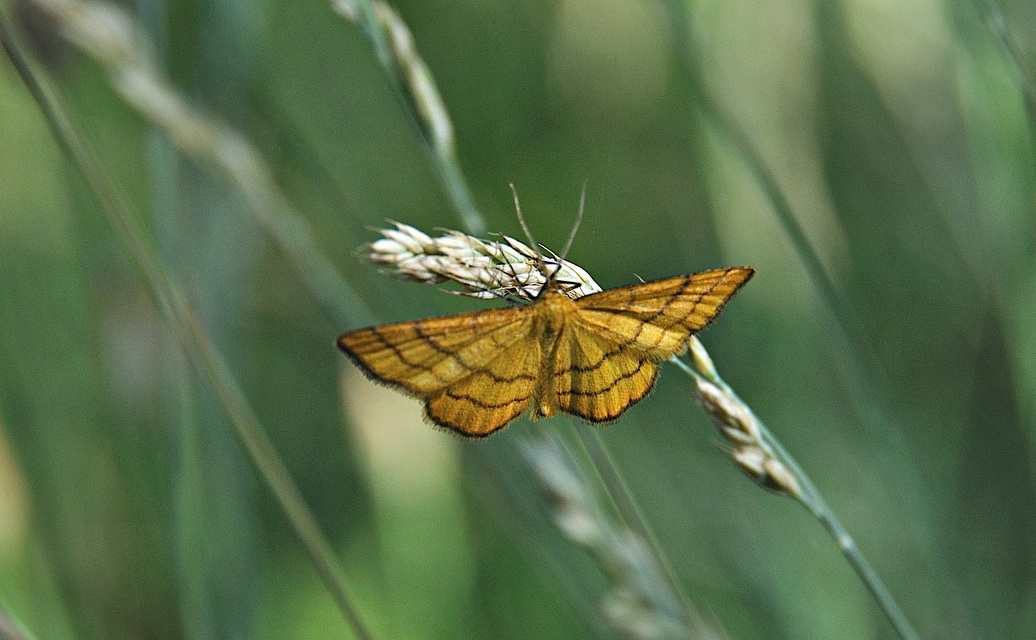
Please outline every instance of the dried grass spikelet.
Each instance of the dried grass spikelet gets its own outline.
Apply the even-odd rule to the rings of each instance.
[[[734,447],[728,452],[734,463],[750,477],[762,486],[773,491],[795,497],[800,496],[801,488],[797,478],[772,452],[762,438],[756,418],[740,401],[718,386],[701,377],[695,376],[695,395],[696,401],[713,423],[720,435]],[[692,354],[696,351],[692,343]]]
[[[432,237],[409,225],[393,222],[395,229],[377,229],[383,237],[363,247],[360,254],[384,268],[390,274],[407,280],[435,284],[452,280],[464,289],[453,293],[476,298],[515,298],[527,301],[534,300],[551,275],[559,282],[573,283],[565,292],[574,300],[602,290],[582,267],[556,256],[541,256],[527,245],[506,235],[500,235],[498,241],[490,242],[456,231],[447,231],[438,237]]]

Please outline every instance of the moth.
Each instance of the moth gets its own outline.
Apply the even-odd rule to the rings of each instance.
[[[550,276],[535,298],[521,306],[485,310],[370,327],[345,333],[336,343],[369,378],[423,400],[426,417],[435,424],[469,437],[485,437],[503,428],[529,409],[532,420],[565,412],[594,423],[611,423],[648,394],[657,379],[659,363],[686,351],[690,337],[714,320],[729,300],[755,273],[751,267],[730,267],[625,286],[571,299],[567,292],[572,288]]]

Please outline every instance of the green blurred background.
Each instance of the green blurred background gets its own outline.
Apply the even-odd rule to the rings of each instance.
[[[454,119],[459,160],[490,231],[520,235],[507,184],[514,182],[537,240],[558,251],[573,223],[583,182],[587,183],[585,218],[569,256],[607,287],[726,265],[751,264],[759,273],[703,338],[722,374],[806,468],[925,639],[1036,637],[1036,173],[1034,167],[1036,5],[935,0],[654,2],[646,0],[400,0],[394,4],[410,29]],[[424,229],[462,228],[413,124],[361,32],[322,2],[145,2],[125,6],[152,33],[149,45],[180,92],[258,145],[286,196],[310,223],[321,250],[367,305],[343,326],[323,309],[232,186],[210,167],[182,156],[116,94],[103,71],[36,21],[47,74],[99,157],[104,176],[139,216],[223,355],[339,554],[361,613],[377,638],[618,638],[599,612],[607,575],[554,528],[546,501],[516,452],[521,431],[571,430],[565,418],[518,424],[485,442],[470,443],[422,424],[418,404],[365,382],[332,346],[338,333],[367,324],[491,306],[384,277],[354,254],[388,218]],[[39,638],[345,638],[350,633],[285,518],[242,454],[214,394],[173,343],[149,289],[76,169],[63,157],[10,63],[0,64],[0,603]],[[601,434],[692,604],[729,638],[892,638],[893,631],[822,527],[794,502],[761,490],[732,466],[678,369],[665,367],[654,394]],[[846,306],[839,310],[820,292],[745,152],[745,142],[760,156]]]

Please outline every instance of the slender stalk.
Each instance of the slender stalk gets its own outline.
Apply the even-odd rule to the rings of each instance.
[[[400,102],[418,132],[426,152],[454,208],[467,231],[478,237],[486,232],[485,219],[479,211],[465,177],[456,152],[452,121],[439,93],[433,76],[416,50],[411,33],[399,15],[383,0],[332,0],[333,7],[341,14],[357,23],[368,38],[379,62]]]
[[[330,545],[323,536],[312,514],[307,508],[292,479],[226,364],[197,321],[185,298],[158,256],[158,252],[108,185],[85,142],[56,100],[47,94],[13,40],[6,18],[0,16],[0,40],[21,78],[38,104],[56,142],[72,164],[79,170],[100,202],[119,239],[136,262],[178,344],[185,354],[206,376],[227,413],[238,439],[260,476],[265,481],[293,526],[320,575],[355,636],[364,640],[373,640],[347,593],[346,580]]]
[[[567,539],[590,552],[609,579],[610,591],[599,606],[607,623],[626,637],[648,639],[687,639],[713,636],[714,632],[687,608],[662,567],[650,541],[627,520],[615,517],[615,512],[601,499],[600,484],[589,477],[598,472],[592,457],[574,455],[571,444],[564,443],[558,432],[540,432],[523,438],[521,452],[552,504],[555,524]],[[586,464],[576,464],[580,456]]]
[[[200,163],[207,163],[220,171],[247,201],[255,218],[283,252],[307,287],[322,306],[340,325],[365,324],[372,320],[372,314],[323,253],[319,251],[307,220],[296,211],[277,186],[271,169],[251,142],[234,129],[196,108],[161,75],[141,32],[131,17],[120,9],[104,2],[87,2],[83,0],[30,0],[55,21],[55,30],[106,70],[111,85],[129,106],[170,139],[179,151]]]
[[[767,473],[756,478],[765,486],[794,498],[818,519],[834,540],[867,589],[871,593],[890,622],[903,640],[917,640],[918,636],[884,584],[847,531],[824,500],[819,490],[793,457],[751,409],[721,377],[701,343],[696,341],[692,345],[693,368],[682,360],[675,358],[670,361],[698,382],[704,380],[715,386],[736,405],[736,410],[743,413],[738,419],[751,425],[744,433],[758,434],[749,444],[746,440],[735,440],[736,445],[758,447],[778,465],[776,469],[786,469],[790,474],[790,479],[786,479],[772,466],[760,465]],[[729,411],[721,431],[729,425]],[[744,471],[752,471],[735,458]],[[716,420],[716,414],[710,412],[710,417]]]
[[[679,53],[679,70],[685,75],[685,84],[691,91],[700,112],[718,134],[726,138],[736,150],[773,208],[775,214],[801,260],[811,280],[849,342],[858,346],[869,344],[858,319],[850,306],[838,291],[796,217],[793,207],[781,188],[776,178],[743,129],[720,108],[708,93],[699,68],[700,53],[690,33],[686,0],[663,0],[671,15],[670,22]],[[861,355],[868,357],[868,365],[874,362],[869,351]]]
[[[668,588],[676,598],[661,602],[664,609],[675,617],[684,617],[700,625],[701,623],[686,591],[677,577],[675,570],[669,557],[662,551],[662,547],[654,531],[635,498],[619,467],[600,434],[600,429],[573,429],[584,449],[585,454],[599,473],[610,497],[616,502],[616,506],[628,526],[645,539],[656,552],[659,563],[669,583]]]

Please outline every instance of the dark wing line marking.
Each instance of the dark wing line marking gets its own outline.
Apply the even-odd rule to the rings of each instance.
[[[414,370],[429,373],[442,382],[448,382],[434,372],[432,368],[411,362],[407,359],[397,345],[390,343],[379,331],[380,327],[373,327],[368,330],[378,341],[392,352],[400,362]],[[385,383],[399,386],[417,394],[421,393],[406,382],[391,380],[370,368],[365,362],[340,340],[340,343],[353,360],[366,372],[374,378]]]
[[[698,274],[684,275],[677,291],[667,295],[667,300],[663,303],[663,307],[655,312],[644,321],[649,322],[666,313],[672,302],[683,295]],[[704,297],[712,294],[718,286],[724,283],[730,274],[747,268],[735,267],[723,270],[714,283],[705,291],[698,295],[698,301],[692,306],[696,307]],[[634,290],[643,285],[628,285],[617,289],[629,289],[626,304],[633,307]],[[612,307],[601,308],[584,303],[585,308],[606,311],[616,313],[622,313],[619,309]],[[614,292],[616,289],[610,289],[586,297],[580,300],[586,300],[595,296]],[[739,288],[750,279],[754,272],[749,272],[748,276],[738,286]],[[678,322],[686,318],[688,314],[681,318]]]
[[[384,385],[400,389],[407,393],[419,398],[423,398],[426,394],[416,389],[412,386],[403,381],[395,380],[391,380],[377,373],[361,359],[349,348],[348,349],[340,339],[339,346],[367,378]]]
[[[366,377],[376,382],[400,389],[418,398],[423,398],[427,396],[427,392],[423,392],[403,380],[392,380],[376,372],[341,342],[339,342],[342,349],[351,360],[359,367]],[[400,357],[401,362],[414,369],[423,370],[445,384],[448,383],[431,370],[425,370],[410,364]],[[385,345],[387,346],[395,352],[391,345]]]
[[[432,349],[445,356],[452,356],[453,352],[446,350],[431,336],[425,332],[420,321],[414,323],[415,332],[417,337],[427,344],[432,347]],[[477,335],[475,339],[479,337]]]
[[[510,323],[503,324],[481,334],[477,334],[469,341],[462,344],[452,351],[443,347],[430,335],[425,332],[419,321],[415,326],[417,336],[437,352],[455,361],[468,372],[481,371],[479,367],[470,364],[461,358],[460,352],[478,340],[490,339],[496,348],[506,348],[512,345],[513,341],[504,345],[495,339],[494,335],[506,328],[511,327]]]
[[[500,376],[490,369],[491,365],[503,355],[503,351],[513,346],[518,338],[504,345],[491,337],[495,333],[509,325],[503,325],[479,337],[493,339],[494,346],[500,350],[491,358],[478,367],[474,367],[463,361],[458,354],[448,354],[464,368],[468,373],[454,380],[450,381],[447,386],[451,386],[462,383],[477,375],[484,375],[494,382],[501,383],[512,383],[520,379],[537,381],[539,376],[528,373],[520,373],[510,378]],[[442,380],[442,378],[430,371],[438,379]],[[468,342],[465,346],[471,345]]]
[[[632,378],[642,371],[645,365],[649,361],[646,359],[642,359],[635,370],[617,377],[610,383],[606,386],[598,390],[588,391],[579,390],[578,391],[570,389],[568,392],[558,391],[558,395],[575,396],[581,396],[585,397],[589,396],[602,395],[614,389],[620,382]]]
[[[429,374],[445,386],[458,383],[477,373],[483,373],[495,382],[510,382],[522,378],[533,380],[537,378],[529,374],[522,374],[512,379],[503,378],[486,369],[475,369],[459,358],[444,350],[436,343],[415,323],[418,338],[438,352],[452,358],[466,370],[468,374],[453,380],[445,379],[434,371],[434,365],[430,367],[415,363],[408,360],[396,344],[390,343],[379,331],[380,327],[372,327],[367,331],[376,338],[378,342],[391,351],[399,361],[413,370]],[[361,370],[367,377],[384,384],[402,389],[419,397],[426,397],[429,392],[419,390],[405,380],[392,380],[376,372],[369,366],[340,338],[338,343],[340,347]],[[475,339],[483,338],[504,327],[502,326]],[[435,365],[440,363],[446,358],[436,361]]]
[[[632,406],[644,398],[653,388],[658,376],[658,369],[656,368],[652,374],[651,379],[644,389],[644,392],[638,397],[630,396],[629,401],[615,412],[600,417],[589,415],[575,411],[570,408],[565,411],[593,423],[599,424],[612,422],[616,420],[627,410]]]
[[[427,420],[436,425],[461,435],[465,437],[482,439],[504,428],[516,419],[518,415],[512,416],[505,421],[492,428],[482,432],[478,431],[473,431],[460,425],[440,418],[436,418],[431,415],[428,404],[426,402],[424,411],[424,415]]]
[[[540,378],[535,375],[527,373],[520,373],[510,378],[499,376],[494,372],[488,369],[477,369],[472,371],[470,375],[456,381],[458,383],[465,381],[477,375],[484,375],[494,382],[503,383],[512,383],[520,379],[535,381]]]
[[[616,349],[603,352],[601,358],[594,364],[586,366],[578,366],[573,364],[566,369],[559,371],[555,369],[555,376],[557,377],[570,371],[582,373],[588,373],[597,370],[612,357],[626,350],[630,343],[620,343],[616,342]]]
[[[531,394],[524,396],[518,396],[513,399],[499,403],[489,403],[474,396],[464,393],[453,392],[448,387],[443,393],[451,399],[465,401],[472,405],[487,409],[499,409],[525,402],[531,398]]]
[[[468,346],[473,342],[491,334],[477,335],[469,342],[464,344],[455,351],[452,352],[445,349],[437,342],[429,334],[425,333],[419,322],[414,324],[416,335],[426,344],[430,346],[433,350],[445,356],[442,360],[436,362],[436,364],[446,359],[451,359],[458,363],[462,368],[469,372],[476,370],[459,356],[459,351]],[[431,368],[426,369],[431,372]]]
[[[633,339],[626,344],[639,341],[641,335],[646,325],[651,324],[659,327],[666,330],[670,327],[661,327],[661,325],[654,325],[653,321],[665,313],[672,303],[675,300],[685,293],[688,285],[691,283],[692,275],[686,275],[677,292],[669,295],[668,299],[663,303],[662,307],[647,319],[639,320],[643,323],[638,327],[637,332]],[[701,298],[700,296],[691,308],[696,307]],[[657,342],[652,346],[657,346]],[[632,304],[632,295],[630,302]]]
[[[690,306],[690,310],[668,327],[655,324],[650,321],[663,314],[669,307],[671,303],[683,294],[690,283],[691,276],[686,276],[679,292],[671,294],[660,310],[656,312],[647,320],[640,320],[642,324],[633,338],[626,338],[621,341],[616,341],[616,348],[605,352],[599,361],[591,365],[579,367],[573,366],[571,370],[585,373],[598,369],[612,356],[624,351],[631,345],[638,341],[645,325],[650,324],[667,332],[674,326],[682,323],[689,317],[695,313],[703,298],[712,294],[715,290],[734,269],[728,269],[708,290],[698,295],[698,299]],[[713,319],[717,316],[727,302],[725,301],[717,306]],[[660,334],[659,338],[654,342],[653,347],[657,347],[664,334]],[[609,310],[604,312],[622,315],[621,311]],[[555,375],[562,373],[555,371]]]
[[[397,345],[390,342],[380,331],[381,327],[371,327],[370,332],[379,342],[390,350],[397,358],[401,362],[411,368],[424,371],[428,369],[422,365],[411,362],[407,359]]]
[[[482,370],[469,364],[460,357],[459,352],[451,352],[442,347],[434,338],[425,332],[421,321],[413,323],[415,337],[395,343],[390,342],[381,332],[382,326],[368,328],[369,333],[375,337],[379,343],[392,352],[401,363],[415,370],[428,373],[444,383],[450,382],[434,372],[434,367],[447,358],[452,359],[468,372],[474,372]],[[398,346],[413,339],[417,339],[445,357],[428,366],[410,360]],[[374,378],[418,392],[404,382],[389,381],[366,365],[360,359],[359,354],[355,354],[352,348],[346,344],[343,338],[351,334],[347,334],[340,339],[338,344],[355,361]],[[503,324],[483,334],[476,335],[469,341],[458,348],[463,349],[474,342],[491,336],[510,325]],[[500,347],[500,343],[494,340],[494,345]],[[362,355],[370,355],[368,351]]]
[[[689,317],[694,314],[704,297],[711,295],[722,284],[733,269],[726,269],[706,291],[698,294],[695,300],[690,306],[690,310],[668,326],[663,326],[652,321],[666,313],[673,302],[685,294],[693,279],[693,274],[686,276],[678,291],[669,295],[668,299],[663,303],[662,307],[646,319],[640,320],[645,324],[651,324],[666,330],[677,324],[681,324]],[[643,329],[643,324],[638,330],[634,341],[638,340]],[[719,304],[716,312],[713,316],[714,319],[718,315],[723,305]]]

